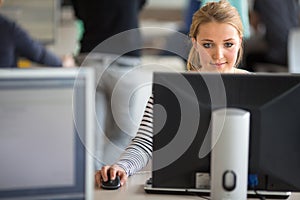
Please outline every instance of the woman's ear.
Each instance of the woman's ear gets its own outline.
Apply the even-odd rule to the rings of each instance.
[[[195,38],[191,38],[192,40],[192,42],[194,49],[198,50],[198,44]]]
[[[243,37],[240,36],[240,49],[242,47],[243,43]]]

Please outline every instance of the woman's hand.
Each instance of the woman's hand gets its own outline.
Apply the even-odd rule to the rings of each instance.
[[[121,187],[127,180],[127,175],[123,168],[122,168],[117,165],[113,165],[111,166],[104,166],[100,169],[102,170],[97,171],[95,175],[95,181],[98,187],[100,187],[101,183],[101,176],[103,180],[103,181],[107,181],[108,179],[107,173],[110,173],[110,176],[113,181],[115,179],[117,175],[120,177],[120,181]]]

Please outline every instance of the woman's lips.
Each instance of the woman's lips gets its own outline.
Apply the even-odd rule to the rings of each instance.
[[[227,63],[225,62],[223,63],[213,63],[213,65],[219,68],[220,67],[221,67]]]

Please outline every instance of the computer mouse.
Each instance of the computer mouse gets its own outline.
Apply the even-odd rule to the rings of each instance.
[[[114,180],[111,180],[109,171],[108,170],[107,177],[108,175],[108,180],[106,181],[101,180],[101,188],[111,190],[117,189],[121,186],[120,182],[120,178],[117,174],[116,177]]]

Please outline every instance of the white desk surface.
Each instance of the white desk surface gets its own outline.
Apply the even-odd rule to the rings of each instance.
[[[155,194],[149,194],[145,193],[143,186],[147,179],[151,177],[151,173],[149,172],[142,172],[137,174],[136,174],[128,178],[128,180],[125,185],[120,188],[117,190],[108,190],[98,189],[98,187],[95,191],[94,198],[96,200],[180,200],[192,200],[196,199],[199,200],[204,199],[197,196],[187,195],[177,195]],[[287,199],[290,200],[300,200],[300,193],[294,193]]]

